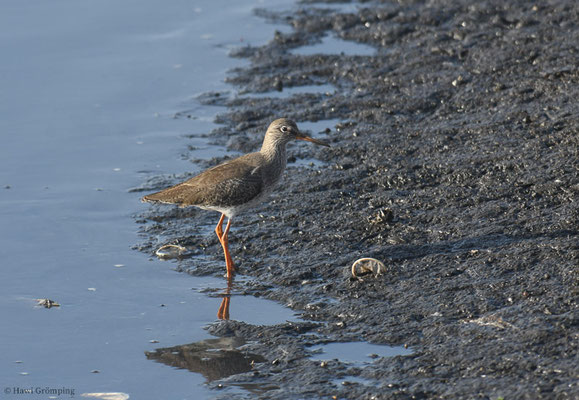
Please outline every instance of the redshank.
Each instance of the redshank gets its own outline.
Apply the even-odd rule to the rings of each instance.
[[[215,230],[224,251],[228,279],[232,278],[235,268],[228,246],[228,235],[233,218],[238,214],[262,202],[268,194],[272,191],[279,180],[286,166],[286,144],[292,140],[303,140],[329,147],[328,143],[305,135],[299,130],[295,122],[285,117],[274,121],[269,125],[259,152],[251,153],[229,161],[209,169],[186,181],[158,192],[143,197],[142,201],[172,204],[176,204],[182,207],[191,206],[221,212],[221,216]],[[228,220],[224,231],[222,226],[226,215]]]

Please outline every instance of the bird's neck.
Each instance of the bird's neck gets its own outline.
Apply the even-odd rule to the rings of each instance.
[[[266,136],[262,146],[260,152],[263,156],[268,162],[276,164],[280,163],[285,165],[287,159],[286,150],[286,146],[287,142],[275,137]]]

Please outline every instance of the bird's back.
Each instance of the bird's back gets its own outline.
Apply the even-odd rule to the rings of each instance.
[[[265,161],[261,153],[251,153],[211,168],[184,182],[158,192],[143,197],[143,201],[176,204],[182,206],[196,206],[213,209],[230,208],[247,204],[262,194],[264,186]]]

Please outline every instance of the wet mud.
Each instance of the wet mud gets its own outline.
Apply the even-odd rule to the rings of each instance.
[[[579,237],[579,3],[572,1],[480,1],[361,3],[356,9],[310,3],[295,13],[276,14],[260,9],[261,16],[292,25],[291,33],[278,32],[264,47],[241,47],[232,55],[249,59],[249,66],[231,71],[227,81],[241,94],[207,93],[198,101],[225,106],[209,139],[238,153],[258,150],[267,124],[276,117],[287,116],[299,122],[341,120],[314,135],[331,143],[331,149],[295,144],[288,149],[291,159],[281,185],[262,206],[237,218],[230,234],[230,248],[240,274],[246,277],[232,292],[248,294],[276,300],[301,313],[302,321],[270,326],[255,326],[233,319],[212,324],[208,330],[216,336],[244,338],[244,350],[268,361],[253,363],[251,371],[212,381],[216,398],[342,398],[355,399],[488,398],[569,399],[579,397],[578,327]],[[179,268],[195,275],[222,275],[225,271],[221,247],[212,230],[219,216],[198,209],[153,208],[140,218],[144,242],[137,247],[152,254],[163,244],[172,243],[186,247],[189,252],[179,262]],[[406,345],[413,351],[410,355],[374,358],[370,363],[353,365],[337,360],[311,360],[312,346],[325,343],[359,341],[396,346]],[[294,54],[293,49],[319,42],[328,36],[375,47],[375,54]],[[352,277],[352,264],[361,257],[377,258],[387,267],[384,273]],[[267,92],[312,85],[333,86],[333,91],[267,96]],[[153,190],[172,184],[187,176],[157,177],[140,189]],[[233,385],[251,387],[252,391],[226,392]],[[296,166],[298,160],[320,160],[308,167]],[[222,158],[199,162],[202,168],[218,163]]]

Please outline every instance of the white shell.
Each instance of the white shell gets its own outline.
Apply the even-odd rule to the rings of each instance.
[[[381,275],[386,272],[386,267],[384,263],[374,258],[365,257],[367,258],[361,258],[357,260],[352,264],[351,271],[353,277],[358,278],[360,274],[367,272],[371,272],[375,276]]]
[[[177,258],[188,252],[186,248],[182,246],[173,244],[168,244],[160,247],[155,253],[158,258],[162,259],[166,259]]]

